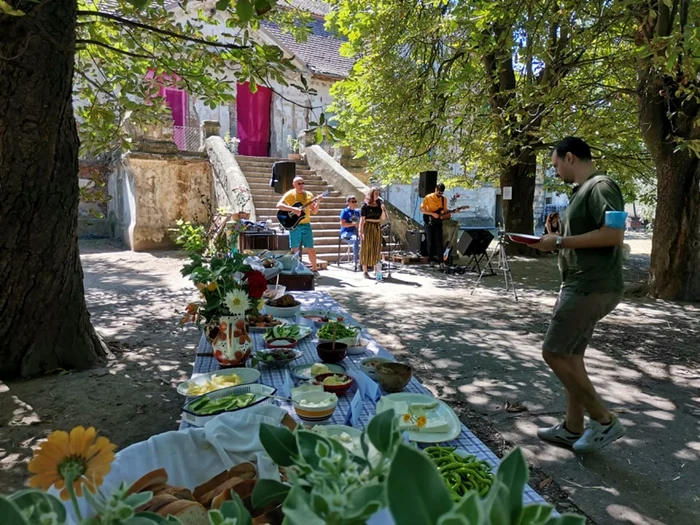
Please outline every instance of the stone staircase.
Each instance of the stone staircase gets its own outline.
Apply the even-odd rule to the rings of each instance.
[[[305,189],[317,195],[326,190],[331,190],[331,195],[323,199],[320,210],[317,215],[312,216],[311,223],[314,235],[314,242],[318,258],[329,263],[337,261],[338,237],[340,228],[339,221],[339,214],[345,206],[345,196],[336,191],[302,161],[297,161],[296,174],[303,177],[305,181]],[[270,219],[274,228],[278,226],[276,205],[281,196],[273,191],[269,184],[273,164],[278,161],[289,159],[243,156],[237,155],[236,159],[246,177],[252,193],[258,223]],[[343,245],[340,251],[345,251]]]

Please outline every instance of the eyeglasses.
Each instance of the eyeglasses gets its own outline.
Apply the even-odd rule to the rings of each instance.
[[[357,203],[357,200],[353,200],[355,199],[348,201],[351,203]]]
[[[294,184],[298,185],[305,185],[305,183],[303,182],[298,182]]]

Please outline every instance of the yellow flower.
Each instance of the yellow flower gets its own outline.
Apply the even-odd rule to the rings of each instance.
[[[426,425],[427,421],[427,419],[425,415],[422,415],[417,419],[416,424],[419,427],[417,428],[422,428]]]
[[[403,416],[403,421],[407,423],[408,422],[411,420],[411,415],[409,413],[405,413]]]
[[[211,292],[215,291],[217,289],[217,285],[216,282],[212,282],[208,284],[207,289]]]
[[[104,477],[110,472],[116,446],[105,437],[97,437],[97,432],[92,426],[86,430],[82,425],[72,429],[70,434],[64,431],[55,431],[41,445],[28,465],[29,472],[35,474],[29,481],[30,487],[47,490],[52,486],[61,491],[60,495],[63,500],[67,501],[70,497],[66,482],[69,478],[73,479],[72,486],[77,496],[81,497],[83,484],[93,493],[102,483]]]

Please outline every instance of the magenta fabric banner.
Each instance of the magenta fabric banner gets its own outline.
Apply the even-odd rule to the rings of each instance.
[[[251,93],[248,82],[238,85],[236,109],[237,107],[237,135],[240,141],[238,150],[240,155],[253,156],[269,156],[270,119],[270,112],[271,90],[258,85],[256,93]]]

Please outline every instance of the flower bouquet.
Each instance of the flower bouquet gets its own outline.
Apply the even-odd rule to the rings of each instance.
[[[181,323],[192,321],[203,326],[205,335],[212,344],[214,355],[223,366],[238,366],[245,363],[251,352],[252,344],[246,325],[246,315],[257,315],[263,305],[261,298],[267,287],[267,281],[263,274],[244,262],[246,256],[239,252],[221,257],[216,256],[207,258],[195,254],[191,255],[191,262],[184,267],[181,272],[183,276],[189,276],[199,290],[202,300],[188,305]]]

